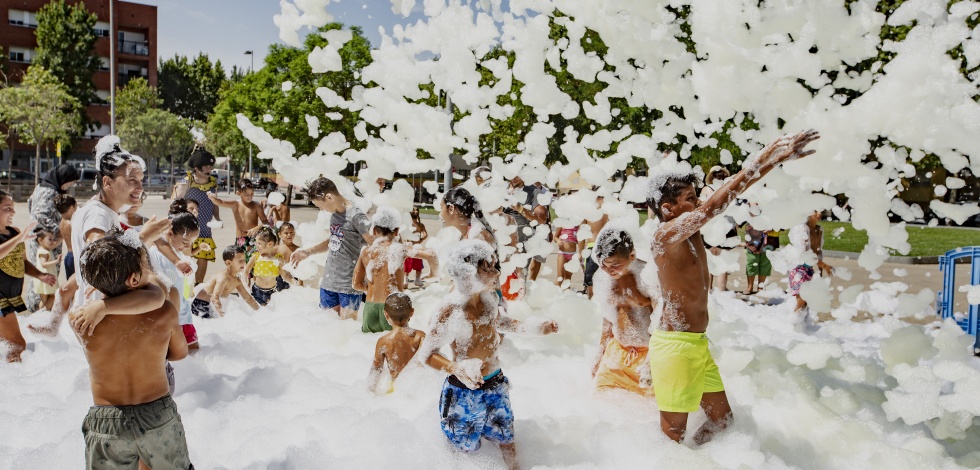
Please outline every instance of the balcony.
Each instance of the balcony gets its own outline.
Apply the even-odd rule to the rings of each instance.
[[[21,20],[9,19],[8,20],[8,24],[13,26],[26,27],[31,29],[35,29],[39,26],[37,24],[27,23]]]
[[[121,53],[134,55],[149,56],[149,49],[148,42],[144,41],[134,41],[118,40],[118,51]]]

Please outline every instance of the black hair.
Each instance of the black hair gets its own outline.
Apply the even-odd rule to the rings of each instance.
[[[492,245],[494,251],[497,251],[498,245],[496,237],[489,223],[486,219],[476,198],[466,189],[462,187],[456,187],[449,190],[445,195],[443,199],[446,204],[454,206],[467,218],[476,217],[477,219],[491,235],[493,240]]]
[[[240,192],[249,189],[254,189],[254,184],[249,178],[243,178],[239,180],[236,190],[236,192]]]
[[[77,205],[77,203],[74,197],[68,194],[58,194],[54,199],[54,204],[56,209],[60,214],[64,214],[68,212],[71,208]]]
[[[179,198],[173,200],[169,208],[168,215],[172,217],[179,214],[189,212],[188,207],[188,200],[183,198]]]
[[[34,228],[33,233],[38,241],[44,238],[49,235],[51,235],[58,239],[61,235],[58,227],[51,227],[43,225],[38,225]]]
[[[140,158],[129,153],[121,148],[118,141],[113,143],[109,149],[99,154],[100,150],[106,150],[97,145],[93,152],[97,163],[98,171],[98,175],[96,179],[96,188],[101,191],[103,188],[103,178],[106,177],[113,179],[119,176],[116,172],[130,164],[138,164],[142,168],[143,165]],[[102,138],[105,139],[110,137],[108,136]]]
[[[233,244],[226,247],[222,252],[222,257],[223,261],[232,261],[236,255],[240,253],[245,254],[245,248],[236,244]]]
[[[406,294],[402,292],[394,292],[387,297],[384,303],[384,311],[397,326],[404,326],[410,319],[414,311],[411,298]]]
[[[9,197],[12,199],[13,199],[11,195],[5,191],[0,190],[0,202],[2,202],[5,198]]]
[[[320,199],[328,194],[335,195],[340,195],[339,191],[335,183],[329,179],[324,177],[319,177],[306,183],[306,193],[310,200],[316,200]]]
[[[391,229],[393,228],[379,226],[374,224],[373,229],[380,236],[384,237],[390,235],[395,232],[397,228]]]
[[[128,292],[127,280],[133,273],[143,273],[147,262],[145,247],[141,244],[137,243],[135,247],[123,240],[124,232],[114,228],[102,238],[93,242],[87,246],[82,254],[81,263],[81,276],[90,285],[108,297],[114,297]]]
[[[597,237],[593,253],[593,256],[596,262],[601,265],[603,260],[612,256],[619,257],[628,257],[634,250],[634,243],[631,236],[624,230],[611,229],[601,231]]]
[[[278,236],[275,231],[272,227],[266,225],[261,227],[254,236],[254,239],[257,241],[270,242],[276,244],[278,243]]]
[[[178,234],[185,234],[190,232],[199,231],[200,227],[196,216],[189,212],[181,212],[170,217],[171,223],[171,233]]]
[[[187,199],[186,202],[188,210],[189,211],[191,203],[192,204],[193,204],[199,208],[200,206],[199,202],[197,200],[191,199]]]
[[[295,229],[296,230],[294,225],[290,222],[283,222],[280,226],[278,230],[281,234],[281,232],[284,228],[288,226],[288,227],[292,228],[295,233]]]
[[[648,195],[646,201],[647,207],[653,210],[658,219],[663,220],[663,215],[661,211],[660,204],[665,202],[673,204],[677,203],[677,198],[682,190],[688,187],[693,187],[696,191],[698,179],[694,173],[689,173],[685,175],[671,175],[667,177],[659,188],[652,188],[651,195]]]
[[[187,162],[187,166],[191,168],[198,169],[202,168],[205,166],[213,166],[216,161],[215,157],[202,146],[201,144],[197,143],[192,150]]]

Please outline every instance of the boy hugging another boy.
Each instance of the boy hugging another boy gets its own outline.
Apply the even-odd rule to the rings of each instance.
[[[169,360],[180,360],[188,355],[188,347],[178,320],[177,308],[166,300],[161,307],[135,315],[115,315],[110,310],[92,335],[78,335],[89,364],[94,405],[89,411],[82,425],[86,448],[86,469],[116,468],[135,468],[140,460],[154,470],[177,469],[192,469],[181,419],[171,395],[164,364]],[[81,275],[85,281],[109,299],[160,281],[153,276],[146,250],[136,236],[111,234],[90,244],[82,257]]]
[[[392,327],[391,331],[383,336],[377,341],[375,355],[368,381],[370,390],[377,392],[378,386],[382,379],[383,366],[387,363],[390,379],[389,385],[384,388],[384,393],[391,393],[394,389],[394,382],[398,375],[409,365],[426,334],[407,326],[414,313],[412,302],[409,296],[401,292],[396,292],[389,295],[384,303],[384,317]]]
[[[393,327],[385,319],[385,302],[389,295],[400,290],[405,278],[404,263],[406,252],[404,245],[396,241],[401,223],[401,217],[398,211],[389,206],[380,206],[372,218],[374,242],[360,253],[354,270],[352,284],[355,289],[366,293],[367,297],[362,316],[362,333],[389,331]]]
[[[698,199],[695,186],[696,176],[688,170],[653,174],[647,201],[651,219],[654,215],[662,222],[653,235],[652,249],[664,300],[663,312],[657,329],[652,334],[649,350],[653,386],[656,391],[662,430],[672,440],[679,442],[684,438],[689,414],[701,406],[709,419],[693,437],[695,443],[701,444],[710,440],[712,436],[732,423],[731,410],[718,369],[709,352],[706,332],[708,324],[708,297],[710,276],[700,229],[714,217],[722,213],[736,197],[774,168],[785,161],[806,156],[814,152],[804,150],[806,145],[819,137],[813,130],[790,137],[783,137],[768,145],[756,156],[746,161],[744,168],[702,203]]]
[[[650,364],[647,357],[654,297],[649,286],[642,280],[640,274],[647,264],[636,258],[633,239],[626,231],[613,227],[607,227],[597,235],[593,256],[600,269],[595,275],[594,296],[604,317],[599,351],[593,370],[597,389],[604,390],[619,388],[645,396],[654,397],[654,390],[651,386]]]
[[[226,308],[225,303],[233,292],[237,292],[240,298],[244,300],[253,310],[259,310],[259,304],[252,296],[239,277],[246,266],[244,248],[235,244],[225,248],[222,253],[222,258],[225,265],[225,269],[197,289],[195,298],[192,303],[192,313],[203,318],[213,318],[225,315]]]
[[[501,339],[500,331],[548,335],[557,331],[557,324],[551,320],[530,325],[508,317],[498,310],[498,298],[495,292],[499,277],[496,254],[489,244],[481,240],[472,239],[459,242],[448,254],[447,271],[456,288],[446,297],[434,318],[417,357],[432,367],[450,374],[444,383],[440,401],[441,426],[445,435],[456,448],[469,452],[479,450],[483,438],[499,443],[506,465],[512,469],[518,468],[514,438],[513,416],[509,396],[509,381],[501,371],[497,353]],[[439,351],[445,345],[451,345],[452,359],[444,357]]]

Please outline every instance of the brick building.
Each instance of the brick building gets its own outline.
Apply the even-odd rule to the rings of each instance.
[[[97,15],[95,53],[102,59],[102,65],[93,77],[100,102],[91,104],[87,109],[88,118],[101,124],[99,128],[86,132],[85,137],[76,143],[70,155],[62,155],[66,160],[91,160],[91,151],[99,138],[110,133],[110,73],[116,74],[116,88],[120,88],[134,77],[145,77],[150,84],[155,86],[157,81],[157,7],[135,3],[115,0],[66,0],[67,4],[83,3],[87,9]],[[36,14],[49,0],[0,0],[0,41],[13,81],[18,81],[32,61],[37,47],[35,32],[37,25]],[[13,168],[32,170],[34,147],[17,144],[14,154]],[[5,150],[0,168],[6,170],[10,152]],[[114,30],[110,31],[110,1],[113,1]],[[115,47],[115,64],[110,64],[110,47]]]

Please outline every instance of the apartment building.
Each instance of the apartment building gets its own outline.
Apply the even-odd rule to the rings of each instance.
[[[102,124],[97,129],[87,132],[85,138],[78,142],[72,150],[71,155],[63,155],[64,159],[90,159],[92,149],[99,138],[110,133],[110,110],[109,103],[111,74],[115,74],[117,88],[124,86],[128,81],[136,77],[144,77],[155,87],[157,79],[157,6],[115,0],[65,0],[69,4],[84,3],[86,9],[96,14],[98,19],[94,28],[97,38],[95,52],[103,61],[94,78],[98,96],[101,102],[94,103],[87,108],[89,118]],[[49,0],[0,0],[0,45],[7,56],[8,67],[15,82],[32,62],[36,54],[37,44],[35,33],[37,26],[36,14]],[[34,148],[17,144],[13,156],[13,168],[32,171]],[[11,153],[5,150],[3,159],[0,163],[0,169],[6,170]],[[110,28],[110,1],[115,18],[114,27]],[[115,49],[115,64],[110,59],[110,47]]]

